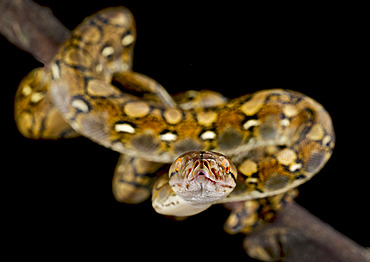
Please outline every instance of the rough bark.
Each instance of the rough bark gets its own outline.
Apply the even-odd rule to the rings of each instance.
[[[43,7],[31,1],[25,0],[0,0],[0,33],[4,35],[8,40],[18,47],[30,53],[39,61],[46,65],[49,63],[56,53],[61,44],[69,37],[70,33],[53,15],[49,8]]]
[[[244,245],[245,249],[250,256],[265,261],[280,261],[293,262],[297,261],[304,262],[345,262],[352,261],[361,262],[370,261],[370,251],[360,246],[311,214],[306,210],[297,204],[293,202],[284,207],[279,214],[276,220],[271,224],[265,226],[245,238]]]

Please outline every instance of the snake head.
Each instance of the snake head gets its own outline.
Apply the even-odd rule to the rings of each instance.
[[[197,204],[211,203],[224,198],[232,192],[236,185],[237,168],[223,155],[218,153],[205,151],[192,151],[181,155],[171,166],[169,172],[169,183],[173,191],[179,196],[185,200],[192,203]]]

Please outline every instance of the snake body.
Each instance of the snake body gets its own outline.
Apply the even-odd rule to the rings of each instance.
[[[173,98],[155,81],[143,75],[131,72],[136,32],[134,18],[126,8],[110,8],[102,11],[86,19],[73,31],[71,36],[48,67],[35,70],[21,82],[16,98],[15,115],[18,127],[25,136],[35,138],[48,138],[71,137],[81,134],[95,142],[122,154],[114,178],[115,196],[125,202],[139,202],[149,196],[155,173],[168,171],[162,165],[173,163],[168,174],[158,179],[153,189],[153,205],[158,213],[183,216],[198,213],[215,203],[254,200],[284,194],[308,180],[321,169],[330,157],[335,143],[335,138],[331,119],[324,107],[314,100],[298,92],[280,89],[264,90],[229,100],[217,93],[191,91]],[[203,167],[194,177],[202,186],[202,193],[206,192],[203,186],[211,181],[215,184],[227,180],[231,189],[222,195],[210,200],[208,196],[195,203],[181,197],[171,180],[182,177],[187,180],[198,166]],[[126,88],[151,94],[148,99],[124,92],[111,84],[114,78]],[[193,166],[187,171],[179,171],[185,163]],[[225,170],[225,160],[228,164]]]

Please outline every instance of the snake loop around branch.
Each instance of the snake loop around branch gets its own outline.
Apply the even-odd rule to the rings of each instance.
[[[136,39],[135,21],[131,13],[125,8],[109,8],[86,19],[77,27],[49,66],[31,72],[21,83],[16,96],[15,116],[19,130],[29,138],[56,138],[82,135],[97,143],[122,154],[113,180],[115,196],[122,202],[139,202],[148,197],[153,187],[153,206],[159,213],[182,216],[199,213],[213,204],[240,201],[247,201],[283,195],[308,180],[320,170],[330,157],[336,141],[330,115],[318,102],[298,92],[279,89],[264,90],[229,100],[220,94],[209,91],[190,91],[171,97],[160,84],[146,76],[132,72],[133,52]],[[124,87],[122,91],[111,82],[116,81]],[[257,210],[253,205],[246,204],[244,209]],[[157,179],[155,174],[167,172]],[[169,169],[166,164],[174,163]]]

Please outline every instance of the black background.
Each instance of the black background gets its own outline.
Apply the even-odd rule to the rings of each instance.
[[[368,111],[368,81],[362,83],[368,65],[364,45],[365,37],[363,7],[336,4],[332,6],[312,5],[299,6],[267,5],[256,6],[232,3],[201,5],[195,1],[179,1],[159,4],[155,1],[65,1],[36,1],[51,8],[56,17],[71,30],[87,16],[105,7],[124,5],[132,11],[136,19],[138,36],[134,58],[134,70],[154,78],[171,93],[192,89],[210,89],[218,91],[231,98],[263,89],[286,88],[302,92],[322,103],[332,116],[337,136],[337,143],[332,158],[319,174],[300,188],[298,203],[345,235],[364,246],[370,246],[368,220],[369,206]],[[129,256],[143,259],[153,257],[168,259],[194,257],[212,259],[224,257],[249,261],[242,248],[243,235],[230,236],[223,232],[222,226],[229,213],[221,206],[215,206],[205,212],[181,222],[177,222],[155,213],[149,200],[139,205],[118,204],[111,193],[111,178],[119,155],[84,138],[59,141],[37,141],[26,139],[19,134],[13,120],[13,102],[18,82],[32,69],[42,65],[31,56],[0,37],[2,93],[2,133],[4,154],[2,164],[4,216],[9,220],[4,226],[11,232],[7,243],[21,247],[33,246],[25,252],[31,256],[41,256],[47,249],[58,255],[69,254],[76,249],[80,255],[113,254],[124,260]]]

